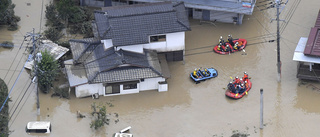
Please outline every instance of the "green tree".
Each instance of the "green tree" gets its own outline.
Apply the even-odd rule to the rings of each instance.
[[[16,16],[14,12],[15,5],[14,3],[13,5],[11,0],[0,0],[0,25],[9,25],[8,30],[16,30],[18,27],[17,22],[21,21],[20,20],[20,17]]]
[[[8,123],[9,121],[8,117],[9,113],[8,112],[9,107],[8,105],[8,101],[7,101],[2,110],[0,113],[0,137],[8,137],[9,133]],[[0,80],[0,103],[1,107],[8,95],[8,89],[6,84],[5,83],[1,78]]]
[[[71,0],[60,0],[57,4],[57,10],[61,19],[65,21],[66,24],[64,25],[68,26],[68,21],[71,16],[77,12],[77,8],[79,7],[76,7],[74,2]]]
[[[107,110],[105,105],[101,105],[101,104],[97,106],[95,102],[91,105],[91,107],[93,110],[93,112],[91,113],[94,118],[94,119],[90,124],[90,128],[94,128],[95,130],[99,129],[99,128],[104,126],[106,123],[108,126],[112,115],[110,114],[112,113],[107,114]],[[114,118],[118,118],[118,113],[114,113],[113,119]],[[105,103],[109,105],[109,107],[113,107],[113,104],[109,103]],[[117,119],[114,121],[115,123],[119,122],[119,119]]]
[[[49,2],[51,3],[48,5],[46,5],[46,7],[45,16],[47,20],[46,22],[46,26],[48,26],[58,29],[60,32],[64,27],[64,26],[60,21],[59,16],[58,18],[58,13],[56,9],[56,7],[53,3]]]
[[[58,62],[54,59],[52,55],[46,50],[43,52],[41,52],[42,56],[42,58],[40,62],[37,61],[37,68],[36,66],[37,71],[38,83],[40,90],[44,92],[44,93],[48,93],[50,88],[51,86],[52,88],[52,83],[58,74],[59,66]]]
[[[43,32],[44,36],[48,39],[54,42],[58,42],[59,39],[63,37],[63,36],[62,32],[58,29],[53,27],[49,27],[48,29]]]

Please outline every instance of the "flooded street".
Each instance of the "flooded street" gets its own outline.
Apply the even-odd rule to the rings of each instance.
[[[34,83],[28,88],[30,81],[30,72],[23,70],[11,93],[10,112],[11,119],[9,125],[12,137],[29,136],[39,136],[38,134],[26,135],[25,128],[27,122],[37,120],[52,121],[52,133],[45,135],[53,137],[60,136],[101,136],[110,137],[116,132],[128,126],[132,127],[131,132],[136,137],[210,137],[214,136],[221,137],[228,137],[232,135],[234,130],[249,134],[254,137],[268,137],[272,136],[283,137],[320,136],[320,131],[317,126],[320,122],[320,99],[319,82],[299,81],[296,77],[298,63],[292,60],[293,54],[300,37],[308,37],[311,27],[313,27],[319,10],[320,4],[318,0],[290,0],[279,18],[287,20],[288,25],[281,25],[281,49],[282,73],[281,82],[277,83],[276,21],[270,22],[272,18],[276,18],[276,9],[258,11],[264,7],[255,8],[252,16],[244,16],[242,25],[215,23],[216,26],[206,23],[200,24],[199,20],[190,20],[192,31],[186,32],[186,41],[185,62],[169,62],[171,76],[168,80],[168,91],[160,93],[156,91],[146,91],[136,94],[105,97],[101,95],[99,99],[85,98],[75,98],[74,91],[71,91],[71,99],[51,97],[52,91],[48,94],[40,93],[40,116],[37,115],[36,102],[36,91]],[[10,91],[27,57],[25,49],[29,41],[23,42],[23,48],[19,49],[25,34],[35,28],[36,32],[43,32],[45,22],[44,17],[45,6],[51,0],[11,0],[16,5],[15,14],[21,17],[18,31],[7,31],[5,27],[0,27],[0,42],[11,41],[16,45],[12,50],[0,48],[0,78],[6,82]],[[253,86],[249,93],[240,100],[232,100],[225,97],[225,87],[231,79],[236,76],[242,77],[244,70],[248,73]],[[110,124],[96,131],[90,128],[91,116],[91,104],[94,102],[103,104],[110,103],[114,106],[107,107],[107,113],[118,113],[119,117],[113,119]],[[215,54],[212,50],[221,35],[225,38],[230,34],[235,38],[247,38],[248,44],[244,52],[239,52],[228,55]],[[218,70],[219,77],[196,84],[188,76],[195,68],[213,67]],[[260,88],[264,89],[264,129],[260,130]],[[77,119],[77,111],[81,112],[87,118]],[[68,81],[59,81],[60,84]],[[117,118],[120,122],[114,123]],[[267,42],[274,39],[274,42]],[[258,0],[257,5],[261,5]]]

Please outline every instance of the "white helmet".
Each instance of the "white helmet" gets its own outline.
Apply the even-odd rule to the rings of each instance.
[[[237,79],[238,79],[238,76],[234,77]]]
[[[247,74],[245,71],[244,74]]]
[[[229,47],[229,45],[226,46]]]
[[[229,37],[231,37],[230,33],[228,36]]]
[[[220,36],[220,39],[222,39],[222,36]]]
[[[242,78],[240,78],[240,81],[242,81]]]
[[[244,82],[247,83],[247,81]]]
[[[238,44],[238,42],[235,43]]]
[[[245,85],[241,84],[242,87]]]

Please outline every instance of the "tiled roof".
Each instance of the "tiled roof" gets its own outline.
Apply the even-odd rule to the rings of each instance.
[[[161,68],[157,56],[154,56],[155,52],[151,51],[145,50],[145,54],[135,53],[122,50],[116,51],[112,48],[105,51],[100,49],[102,46],[99,45],[93,53],[93,55],[84,62],[84,66],[85,66],[88,79],[91,83],[96,83],[118,81],[122,81],[135,80],[143,78],[157,77],[161,76]]]
[[[113,47],[106,50],[104,50],[103,44],[89,44],[91,39],[86,39],[84,40],[71,40],[69,41],[72,48],[73,56],[76,57],[81,58],[79,64],[72,65],[69,63],[68,69],[70,72],[68,73],[69,81],[71,85],[75,86],[79,83],[88,81],[90,83],[108,83],[128,81],[137,80],[145,78],[161,77],[162,76],[160,63],[156,52],[148,50],[144,50],[144,54],[137,53],[121,50],[115,52]],[[86,81],[83,80],[86,79]]]
[[[316,56],[320,57],[320,9],[316,20],[315,27],[311,29],[309,35],[308,39],[304,52],[305,55]]]
[[[320,28],[320,9],[316,20],[315,27],[316,27]]]
[[[101,83],[99,82],[110,83],[120,82],[129,81],[138,80],[146,78],[160,77],[158,76],[161,76],[150,68],[137,68],[131,67],[133,68],[128,67],[126,68],[121,68],[113,70],[107,72],[103,72],[99,73],[98,74],[92,81],[92,83]]]
[[[72,49],[72,53],[74,61],[74,62],[79,63],[84,62],[85,59],[89,57],[87,56],[91,56],[92,51],[96,48],[99,44],[102,45],[100,40],[98,39],[92,38],[88,38],[86,39],[78,40],[72,39],[74,40],[69,40],[71,51]]]
[[[112,41],[114,46],[122,46],[140,44],[149,43],[149,36],[151,35],[172,33],[177,32],[181,32],[185,31],[190,30],[190,26],[184,4],[182,3],[175,4],[170,2],[162,2],[158,3],[138,4],[126,6],[107,7],[100,11],[95,11],[95,18],[98,31],[99,35],[102,39],[112,39]]]

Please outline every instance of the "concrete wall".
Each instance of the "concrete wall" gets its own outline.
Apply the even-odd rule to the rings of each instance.
[[[158,82],[163,81],[165,81],[165,79],[161,77],[156,78],[144,79],[144,81],[141,81],[140,84],[140,91],[151,90],[155,90],[159,88],[158,84],[159,86]]]
[[[239,14],[230,12],[214,11],[210,11],[210,21],[214,21],[226,23],[234,23],[234,18],[237,18],[238,20],[237,24],[242,24],[242,22],[243,14]],[[194,19],[198,19],[202,20],[202,11],[198,11],[194,9],[193,10],[193,17]]]
[[[105,89],[102,83],[98,83],[96,84],[88,84],[82,85],[75,87],[75,93],[76,97],[85,97],[92,96],[92,94],[98,93],[99,95],[103,95],[105,93]]]
[[[197,19],[201,20],[202,18],[202,11],[196,11],[195,9],[191,9],[193,10],[193,19]]]
[[[233,17],[234,19],[234,17],[238,18],[238,14],[236,13],[227,12],[215,11],[210,11],[210,20],[214,21],[215,20],[219,22],[229,23],[233,23],[234,21]]]

